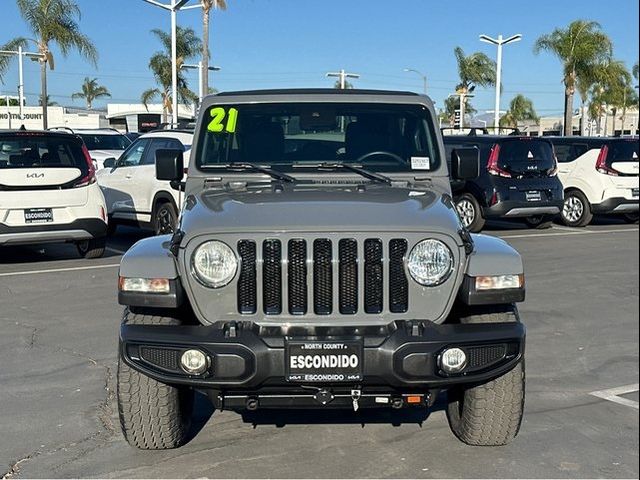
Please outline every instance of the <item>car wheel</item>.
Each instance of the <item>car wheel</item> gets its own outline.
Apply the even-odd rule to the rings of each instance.
[[[77,242],[76,245],[78,252],[82,257],[86,259],[90,259],[99,258],[103,256],[105,250],[106,244],[106,237],[101,237],[88,240]]]
[[[478,202],[474,196],[468,193],[465,193],[455,199],[456,207],[461,221],[464,227],[465,227],[470,231],[476,233],[481,231],[485,224],[485,220],[482,215],[482,211]]]
[[[593,217],[593,216],[589,202],[582,192],[576,190],[573,190],[566,192],[563,209],[561,213],[562,222],[567,226],[572,227],[584,227],[590,223]]]
[[[624,213],[623,218],[627,223],[632,224],[637,224],[639,221],[639,214],[625,214]]]
[[[174,233],[177,222],[178,215],[175,209],[171,203],[166,202],[158,205],[155,210],[153,218],[153,226],[155,235],[162,235]]]
[[[448,392],[447,418],[452,431],[460,440],[469,445],[488,446],[504,445],[510,443],[516,436],[520,428],[524,410],[525,390],[525,370],[524,357],[510,371],[492,380],[479,385],[454,388]],[[517,322],[518,318],[515,306],[509,306],[507,310],[471,315],[460,319],[461,323],[470,324]]]
[[[546,215],[537,215],[535,216],[528,217],[524,219],[525,223],[531,228],[540,229],[547,229],[551,227],[553,223],[554,216]]]
[[[117,370],[117,398],[119,419],[122,431],[129,444],[140,449],[155,450],[177,448],[186,442],[191,420],[194,397],[193,390],[186,387],[175,387],[161,383],[125,365],[120,352]],[[131,309],[125,308],[122,324],[147,325],[181,325],[180,319],[155,315],[151,312],[141,311],[135,314]]]

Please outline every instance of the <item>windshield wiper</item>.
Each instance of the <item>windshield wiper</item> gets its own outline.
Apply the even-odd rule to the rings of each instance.
[[[310,168],[334,170],[337,169],[344,169],[358,174],[368,179],[389,185],[392,185],[392,179],[384,175],[364,169],[362,167],[346,163],[335,162],[337,163],[324,162],[326,163],[310,164],[299,163],[292,166],[299,168]]]
[[[296,182],[295,178],[291,176],[268,167],[265,167],[248,163],[227,163],[229,164],[211,165],[203,165],[202,168],[210,169],[208,168],[222,169],[222,168],[234,171],[249,171],[262,173],[270,176],[275,179],[286,182]]]

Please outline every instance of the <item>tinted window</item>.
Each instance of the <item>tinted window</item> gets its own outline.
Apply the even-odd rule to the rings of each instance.
[[[83,140],[88,150],[124,150],[132,143],[126,136],[122,135],[89,134],[83,133],[79,135]]]
[[[86,173],[88,165],[82,150],[82,144],[76,137],[69,135],[49,135],[17,134],[0,134],[0,169],[37,167],[62,168],[75,167]]]
[[[143,157],[144,151],[150,141],[147,139],[140,139],[133,143],[123,154],[118,161],[118,166],[135,166],[139,165]]]
[[[555,160],[553,150],[551,144],[546,141],[526,139],[514,139],[500,141],[500,152],[498,158],[498,163],[501,168],[516,174],[542,174],[555,168]]]
[[[639,142],[632,140],[624,140],[620,141],[609,142],[608,148],[607,163],[620,162],[638,162],[639,150]]]
[[[584,144],[555,144],[554,148],[558,162],[561,163],[566,163],[574,161],[588,151],[589,149],[588,145]]]
[[[176,149],[185,150],[181,142],[175,139],[153,138],[147,150],[143,163],[146,164],[155,164],[155,155],[157,150],[162,149]]]
[[[386,171],[411,171],[411,157],[426,157],[431,169],[436,169],[439,165],[436,137],[426,109],[420,106],[353,103],[326,103],[322,104],[304,103],[263,103],[232,106],[218,106],[210,108],[205,117],[210,123],[201,132],[198,165],[205,168],[223,165],[232,162],[244,162],[265,165],[277,165],[279,169],[286,170],[303,163],[334,162],[348,162],[361,164],[367,168]]]

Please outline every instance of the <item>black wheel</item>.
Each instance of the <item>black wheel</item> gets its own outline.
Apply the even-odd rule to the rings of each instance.
[[[638,224],[639,220],[639,214],[635,213],[637,214],[625,214],[622,216],[625,221],[630,224]]]
[[[524,220],[527,225],[531,228],[540,229],[547,229],[552,227],[553,221],[555,217],[550,215],[535,215],[537,216],[526,217]]]
[[[130,445],[142,449],[155,450],[177,448],[186,442],[191,420],[194,397],[193,391],[187,387],[175,387],[158,382],[131,368],[124,363],[120,352],[117,373],[117,396],[118,410],[121,428],[126,440]],[[165,317],[142,311],[134,314],[128,307],[124,312],[123,324],[158,325],[181,325],[180,319]]]
[[[591,211],[591,206],[585,195],[581,192],[577,190],[568,190],[565,194],[564,206],[560,216],[564,225],[571,227],[584,227],[588,225],[594,217]]]
[[[523,358],[512,370],[486,383],[469,387],[459,387],[448,391],[449,400],[447,414],[451,430],[460,440],[469,445],[488,446],[504,445],[510,443],[516,436],[520,428],[524,410],[525,390],[525,367]],[[461,323],[499,323],[519,321],[516,308],[509,306],[506,310],[472,315],[461,318]]]
[[[174,233],[177,222],[178,215],[174,206],[170,202],[165,202],[157,205],[154,211],[153,218],[153,226],[155,235],[161,235]]]
[[[99,258],[103,256],[105,250],[106,242],[106,237],[102,237],[78,242],[76,244],[78,252],[82,257],[86,259],[90,259]]]
[[[476,233],[482,230],[486,222],[482,214],[482,210],[479,203],[473,195],[469,193],[465,193],[455,198],[455,202],[461,222],[470,231]]]

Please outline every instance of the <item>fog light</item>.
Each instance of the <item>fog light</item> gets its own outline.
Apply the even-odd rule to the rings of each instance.
[[[181,357],[180,361],[182,369],[187,373],[197,375],[204,373],[208,367],[208,357],[204,353],[199,350],[191,349],[184,352]]]
[[[443,371],[447,373],[456,373],[461,371],[466,365],[467,360],[464,351],[459,348],[450,348],[445,350],[442,354],[440,358],[440,365]]]

